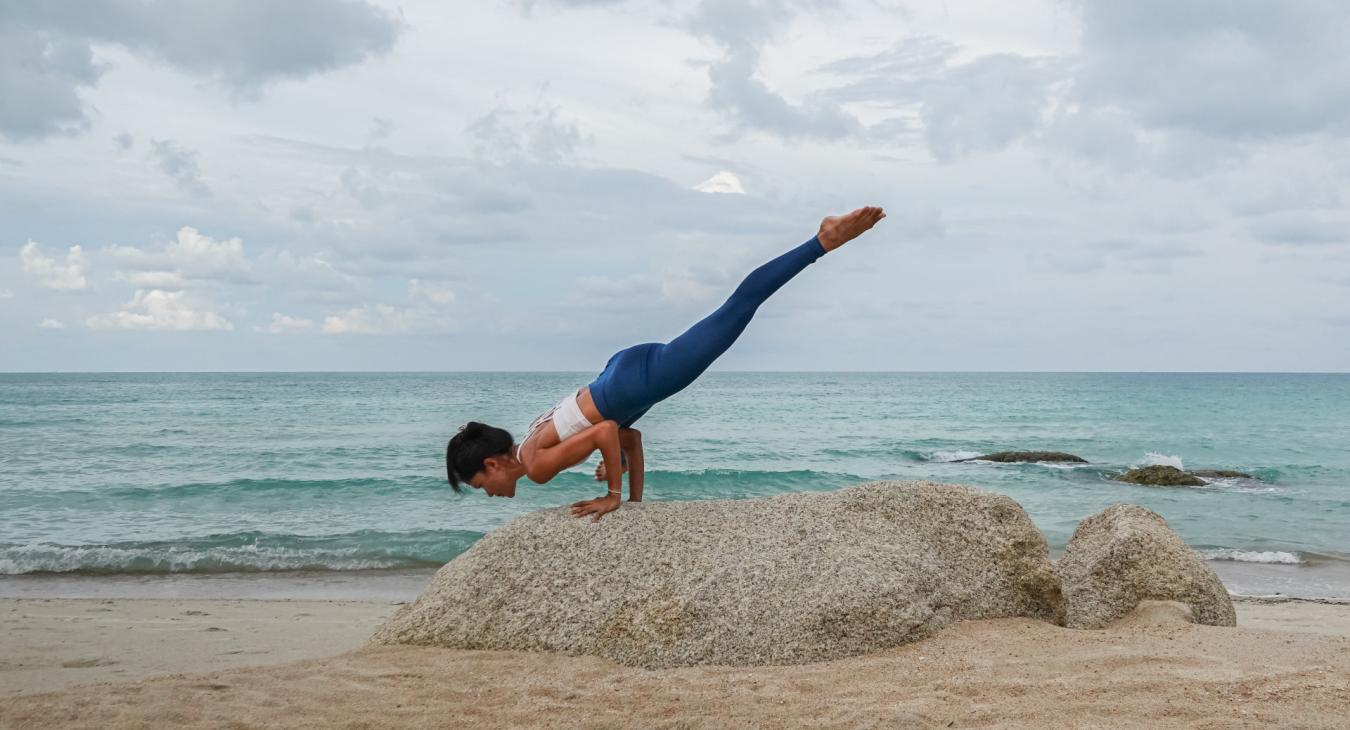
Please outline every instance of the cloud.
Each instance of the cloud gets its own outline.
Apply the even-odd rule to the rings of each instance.
[[[432,305],[445,306],[455,303],[456,298],[455,292],[447,285],[441,282],[431,282],[418,279],[411,279],[408,284],[409,290],[409,297],[414,300],[420,300]]]
[[[151,139],[151,154],[161,170],[174,180],[182,190],[197,196],[207,196],[211,192],[201,179],[201,173],[196,158],[196,152],[182,147],[170,140],[159,140]]]
[[[309,319],[289,316],[275,311],[269,324],[256,326],[254,331],[270,334],[294,334],[309,331],[314,328],[314,322]]]
[[[746,194],[740,180],[733,172],[721,171],[704,181],[694,186],[695,190],[706,193]]]
[[[576,122],[562,119],[559,108],[535,104],[520,110],[507,105],[500,105],[468,124],[467,130],[475,141],[475,156],[480,159],[500,163],[518,160],[556,164],[573,160],[578,147],[590,143],[593,138],[583,134]]]
[[[14,298],[14,294],[12,290],[6,289],[0,289],[0,299],[10,299]]]
[[[135,143],[134,137],[130,133],[124,132],[113,137],[113,141],[118,148],[125,151],[131,149]]]
[[[1071,96],[1080,103],[1125,110],[1147,128],[1190,131],[1202,135],[1248,139],[1343,131],[1350,129],[1350,57],[1345,52],[1345,39],[1350,31],[1350,5],[1334,0],[1313,0],[1290,4],[1205,0],[1183,3],[1149,0],[1122,3],[1111,0],[1077,0],[1082,16],[1082,56]]]
[[[233,324],[214,312],[195,309],[187,300],[183,291],[151,290],[136,290],[132,300],[116,312],[101,314],[89,317],[85,322],[89,328],[99,330],[164,330],[181,331],[204,330],[233,330]]]
[[[810,98],[796,105],[772,90],[756,76],[762,46],[784,30],[803,9],[832,7],[835,3],[814,0],[703,0],[682,23],[686,30],[719,46],[723,56],[708,65],[709,90],[706,103],[731,124],[730,136],[749,131],[765,132],[789,139],[835,140],[858,133],[862,129],[858,120],[827,100]]]
[[[64,329],[65,325],[61,321],[50,318],[44,318],[38,325],[39,328],[46,329]]]
[[[1254,238],[1264,243],[1275,245],[1304,246],[1332,245],[1350,242],[1350,220],[1339,214],[1318,214],[1308,211],[1273,213],[1251,221],[1247,229]]]
[[[130,271],[121,276],[132,283],[151,288],[166,288],[184,280],[223,280],[239,282],[251,281],[252,266],[245,255],[242,240],[237,237],[221,241],[202,234],[196,228],[184,226],[177,233],[175,239],[156,249],[145,249],[129,246],[113,246],[104,250]]]
[[[399,334],[415,332],[430,332],[445,331],[451,326],[449,322],[430,317],[427,312],[414,308],[398,307],[386,304],[377,304],[355,307],[326,316],[322,326],[323,334]]]
[[[291,0],[282,4],[263,0],[239,0],[224,3],[207,0],[90,0],[78,3],[26,2],[0,4],[0,99],[24,99],[24,104],[0,104],[0,134],[19,141],[76,133],[88,128],[90,111],[79,92],[96,85],[105,69],[94,62],[92,47],[99,44],[113,44],[196,77],[212,81],[241,96],[257,95],[267,85],[283,80],[299,80],[389,52],[404,26],[400,17],[363,0]]]
[[[86,262],[82,249],[78,245],[70,247],[63,263],[58,263],[56,259],[45,256],[39,251],[39,245],[30,239],[20,252],[24,272],[36,276],[42,286],[57,290],[80,290],[87,289],[89,285],[84,273]]]
[[[19,4],[0,4],[0,98],[7,101],[0,104],[0,135],[15,141],[26,141],[61,135],[72,135],[87,130],[89,122],[84,104],[77,89],[94,85],[105,69],[94,63],[89,44],[40,31],[34,32],[5,22],[8,15],[15,13]]]
[[[868,127],[867,138],[881,142],[904,142],[918,126],[930,152],[939,160],[950,161],[973,153],[998,151],[1040,129],[1052,85],[1065,74],[1058,64],[1048,59],[1005,53],[984,55],[965,62],[956,62],[959,48],[952,43],[927,36],[905,38],[888,50],[870,55],[846,57],[821,66],[822,72],[849,79],[847,83],[821,93],[835,103],[862,102],[882,105],[898,115]]]
[[[456,300],[455,292],[444,283],[410,279],[408,283],[409,306],[398,306],[387,304],[366,304],[330,314],[323,320],[322,331],[326,334],[363,334],[367,335],[447,332],[458,328],[447,310]]]

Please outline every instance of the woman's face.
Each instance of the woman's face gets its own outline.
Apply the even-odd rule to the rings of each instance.
[[[474,475],[469,481],[470,485],[485,492],[490,496],[511,498],[515,496],[517,477],[512,476],[512,467],[516,465],[516,460],[508,455],[503,455],[499,457],[489,457],[484,460],[484,468]]]

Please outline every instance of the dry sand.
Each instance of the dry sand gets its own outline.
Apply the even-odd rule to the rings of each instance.
[[[800,666],[751,668],[699,667],[653,671],[628,668],[603,659],[535,653],[465,651],[412,647],[363,649],[327,658],[15,696],[15,678],[27,672],[47,687],[106,678],[77,675],[86,669],[52,666],[73,658],[117,660],[121,677],[157,671],[207,671],[223,661],[278,662],[311,653],[336,652],[357,644],[393,608],[385,604],[254,601],[0,601],[5,619],[0,727],[471,727],[475,726],[726,727],[836,726],[841,727],[1043,727],[1047,726],[1350,727],[1350,606],[1295,602],[1239,602],[1239,629],[1184,624],[1175,604],[1159,604],[1105,630],[1070,630],[1023,618],[959,623],[922,642],[859,657]],[[13,668],[16,651],[37,661],[43,668]],[[205,618],[232,631],[207,633]],[[267,653],[221,655],[222,651],[263,651]]]

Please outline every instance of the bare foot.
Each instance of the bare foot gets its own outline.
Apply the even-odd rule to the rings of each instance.
[[[607,477],[607,473],[604,462],[602,460],[597,466],[595,472],[595,481],[606,481]],[[626,465],[622,468],[622,473],[627,473],[628,469]]]
[[[826,252],[832,251],[860,235],[871,228],[886,215],[881,207],[863,207],[844,215],[823,218],[817,237]]]

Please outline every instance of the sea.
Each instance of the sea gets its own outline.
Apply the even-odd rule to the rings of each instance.
[[[520,433],[533,418],[595,374],[570,372],[427,373],[142,373],[0,374],[0,596],[197,596],[406,599],[415,596],[434,570],[518,515],[603,494],[592,473],[598,456],[541,486],[522,480],[514,500],[451,491],[445,479],[444,444],[461,424],[475,419]],[[880,479],[919,479],[977,486],[1007,495],[1022,505],[1058,554],[1082,519],[1114,503],[1131,501],[1156,511],[1213,566],[1233,594],[1350,599],[1350,374],[711,372],[643,417],[648,501],[746,499],[803,491],[826,491]],[[1248,472],[1253,478],[1215,479],[1200,487],[1147,487],[1112,481],[1111,476],[1146,463]],[[1088,464],[1004,464],[963,460],[1000,450],[1058,450],[1080,455]]]

